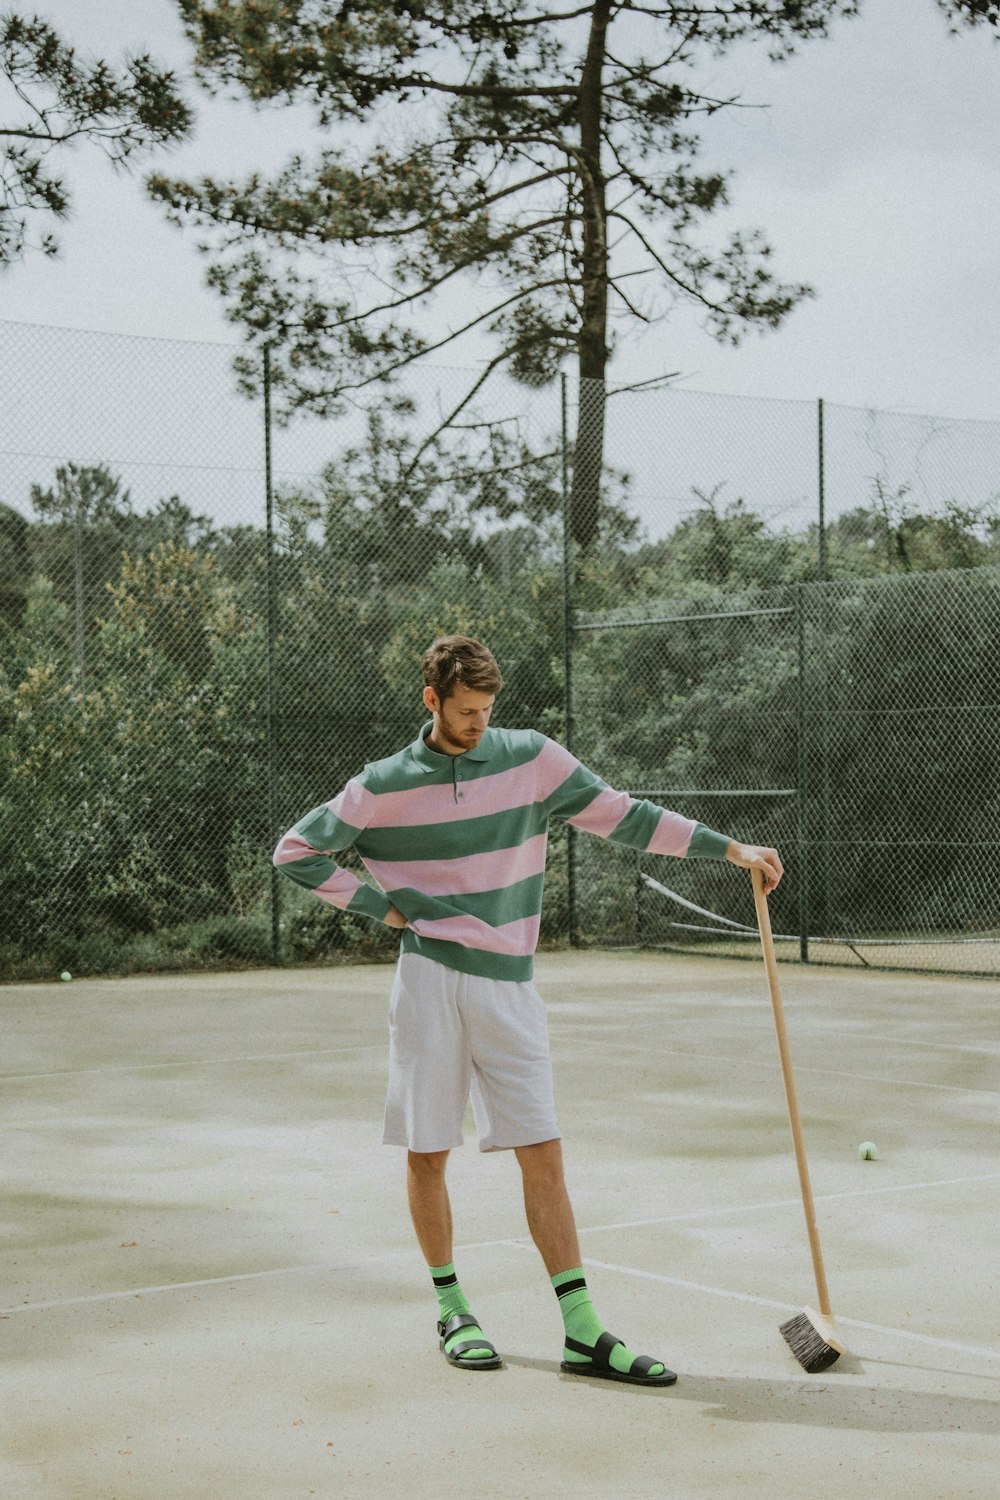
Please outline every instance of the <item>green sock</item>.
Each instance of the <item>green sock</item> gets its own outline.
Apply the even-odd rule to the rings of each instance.
[[[594,1311],[582,1268],[575,1268],[557,1274],[550,1279],[558,1297],[567,1336],[592,1348],[605,1330]],[[613,1368],[624,1374],[628,1372],[637,1355],[620,1344],[611,1349],[609,1360]],[[585,1363],[588,1356],[564,1348],[563,1358],[566,1363]],[[663,1372],[664,1366],[658,1363],[651,1366],[649,1374],[655,1376]]]
[[[443,1266],[429,1268],[438,1298],[440,1323],[445,1324],[456,1314],[471,1314],[471,1308],[458,1282],[453,1262]],[[445,1342],[445,1351],[449,1352],[455,1344],[473,1342],[478,1338],[486,1338],[478,1326],[467,1325],[455,1331]],[[460,1356],[464,1360],[494,1357],[491,1348],[468,1349]]]

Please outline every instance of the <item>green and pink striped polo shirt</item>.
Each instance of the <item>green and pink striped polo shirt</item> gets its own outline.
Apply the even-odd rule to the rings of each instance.
[[[626,847],[674,857],[724,858],[729,839],[706,826],[609,787],[562,746],[537,731],[488,728],[477,747],[455,757],[434,752],[425,742],[428,725],[414,743],[389,758],[368,764],[333,800],[309,812],[278,843],[273,860],[283,873],[335,907],[383,921],[392,904],[408,919],[401,936],[403,951],[421,954],[454,970],[498,979],[529,980],[539,933],[548,826],[553,817]],[[353,845],[377,885],[373,886],[336,864],[333,855]]]

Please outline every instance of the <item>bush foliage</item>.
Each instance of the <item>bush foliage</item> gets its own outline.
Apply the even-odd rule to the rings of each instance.
[[[796,787],[803,772],[827,793],[809,798],[807,839],[818,849],[841,849],[809,893],[814,922],[884,929],[926,875],[920,857],[874,860],[862,854],[857,830],[887,846],[938,839],[934,914],[954,930],[982,921],[985,896],[964,861],[970,844],[997,837],[987,707],[998,703],[996,528],[980,515],[896,516],[875,505],[846,515],[827,535],[832,583],[816,585],[816,535],[772,532],[738,501],[724,507],[712,495],[664,541],[645,543],[611,482],[600,547],[580,564],[573,588],[579,623],[632,621],[626,628],[577,631],[573,665],[574,724],[568,727],[564,689],[564,576],[556,461],[520,454],[495,471],[420,461],[381,431],[368,451],[351,452],[310,491],[281,495],[273,569],[275,626],[268,683],[268,545],[262,529],[220,529],[173,497],[141,516],[107,471],[62,470],[52,491],[36,494],[33,521],[1,507],[0,800],[3,977],[267,963],[272,953],[270,853],[276,833],[335,792],[355,770],[413,738],[421,721],[419,660],[434,634],[458,630],[489,640],[506,673],[499,721],[572,738],[580,757],[618,787],[679,794],[679,809],[736,835],[796,843],[795,806],[745,794]],[[392,937],[370,924],[339,916],[281,882],[280,958],[296,962],[391,956]],[[639,928],[634,864],[585,839],[578,840],[578,918],[583,939],[634,941]],[[554,832],[542,939],[564,941],[567,929],[566,837]],[[739,615],[749,607],[799,611],[806,647],[786,616],[692,621],[685,616]],[[724,911],[720,872],[702,872],[699,900]],[[780,920],[794,923],[799,891],[790,879]]]

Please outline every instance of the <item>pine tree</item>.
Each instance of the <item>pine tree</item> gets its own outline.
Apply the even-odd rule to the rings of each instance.
[[[488,330],[493,352],[445,421],[455,421],[496,368],[528,384],[545,383],[570,356],[581,377],[571,504],[575,541],[588,548],[597,536],[607,367],[617,321],[658,321],[679,301],[698,307],[712,336],[735,344],[749,328],[776,328],[810,289],[776,281],[761,231],[738,232],[713,250],[702,242],[703,225],[728,202],[729,175],[700,166],[700,124],[738,101],[702,92],[697,65],[746,41],[763,42],[776,60],[858,10],[857,0],[599,0],[573,5],[472,0],[178,0],[203,80],[266,105],[305,102],[315,109],[324,142],[313,160],[299,154],[271,179],[255,174],[245,181],[151,179],[151,190],[177,221],[199,225],[214,256],[210,279],[253,342],[271,344],[273,376],[290,411],[302,407],[324,414],[395,377],[418,358],[451,349],[464,334]],[[432,328],[425,310],[435,297],[473,278],[480,304],[455,326]],[[243,377],[252,390],[259,360],[245,359]]]
[[[192,116],[170,72],[161,71],[146,54],[130,60],[117,72],[103,60],[85,61],[44,20],[7,13],[0,16],[0,71],[10,85],[8,106],[17,111],[6,123],[0,122],[0,268],[20,259],[30,247],[49,255],[57,253],[58,243],[52,228],[45,228],[34,246],[29,238],[30,224],[67,218],[71,200],[64,177],[50,168],[53,155],[86,140],[97,145],[118,168],[155,146],[179,141],[190,129]]]

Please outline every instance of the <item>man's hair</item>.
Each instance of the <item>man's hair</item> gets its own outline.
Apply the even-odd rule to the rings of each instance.
[[[501,672],[491,651],[482,643],[460,634],[437,638],[426,652],[423,662],[424,683],[435,691],[442,703],[460,686],[488,693],[498,693],[503,684]]]

